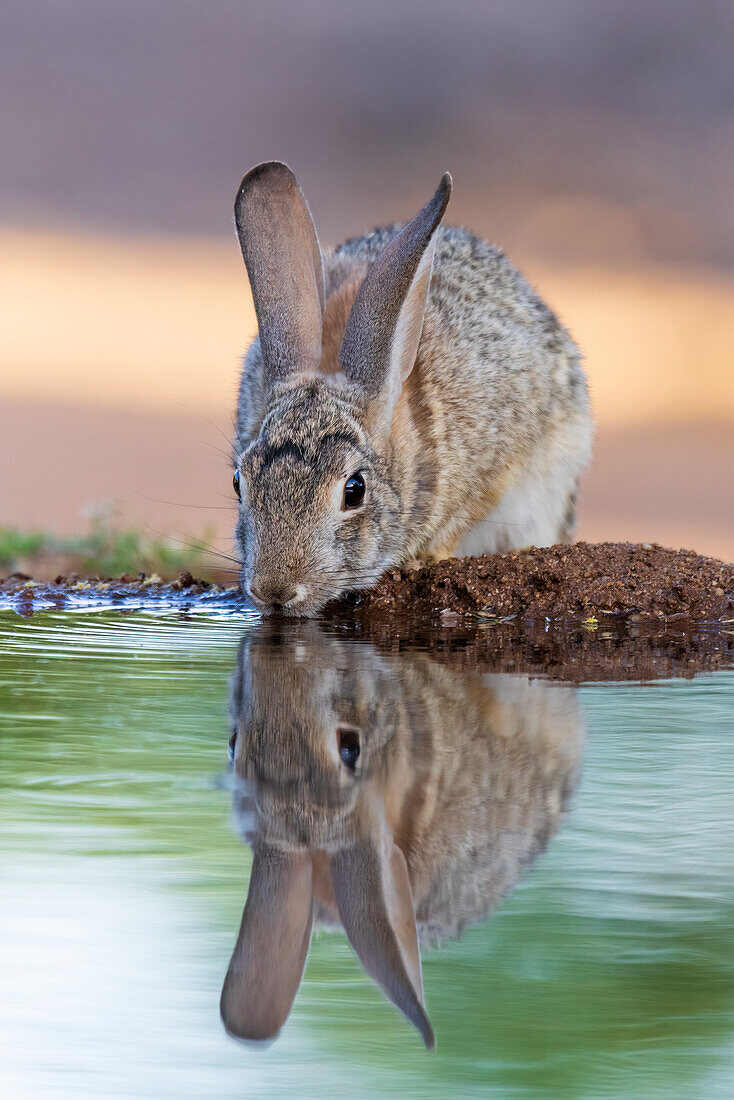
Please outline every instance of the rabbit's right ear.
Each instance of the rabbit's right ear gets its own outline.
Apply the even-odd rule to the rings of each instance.
[[[379,849],[371,839],[363,838],[352,847],[338,851],[332,856],[330,866],[332,884],[339,914],[347,936],[365,969],[420,1033],[427,1048],[434,1049],[435,1037],[425,1009],[420,954],[412,896],[405,857],[389,836],[383,836]]]
[[[325,297],[323,262],[315,228],[305,199],[291,170],[282,162],[266,162],[250,170],[242,180],[235,201],[235,222],[253,296],[267,381],[271,385],[295,373],[316,373],[321,360],[322,321]]]
[[[223,986],[220,1003],[221,1016],[227,1031],[235,1037],[252,1041],[270,1040],[278,1034],[289,1013],[303,974],[311,936],[313,916],[312,880],[312,862],[308,852],[283,852],[260,844],[255,847],[247,900],[238,937]]]
[[[361,388],[370,399],[380,398],[389,421],[403,384],[413,368],[421,336],[433,265],[434,236],[448,204],[452,187],[451,176],[446,172],[433,196],[419,212],[386,246],[371,266],[358,290],[348,318],[339,354],[339,361],[346,377]]]

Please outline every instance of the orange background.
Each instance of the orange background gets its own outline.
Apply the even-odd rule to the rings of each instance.
[[[112,506],[122,518],[168,534],[212,532],[218,546],[229,550],[233,513],[228,450],[239,357],[255,327],[246,280],[231,226],[231,202],[240,176],[252,163],[273,155],[288,160],[303,182],[324,244],[413,213],[448,167],[456,184],[448,220],[469,225],[504,247],[572,330],[586,357],[598,430],[595,463],[584,484],[580,512],[582,538],[658,541],[734,559],[734,369],[734,215],[729,193],[734,169],[733,10],[713,2],[676,6],[558,2],[551,15],[527,0],[515,4],[400,2],[370,9],[331,2],[256,7],[226,3],[172,8],[173,0],[101,9],[90,0],[35,1],[14,10],[0,45],[0,111],[10,137],[0,191],[0,463],[0,524],[70,533],[84,529],[89,511]]]

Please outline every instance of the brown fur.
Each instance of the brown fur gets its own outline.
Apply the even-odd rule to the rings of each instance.
[[[589,456],[592,430],[587,388],[578,350],[563,326],[501,253],[465,231],[438,226],[449,192],[443,186],[408,226],[377,229],[324,255],[325,295],[318,368],[298,357],[274,379],[257,339],[244,360],[234,457],[245,490],[236,534],[243,561],[242,586],[260,593],[259,605],[269,611],[288,595],[281,612],[312,615],[331,597],[375,583],[387,567],[462,553],[488,552],[571,539],[575,514],[569,505]],[[278,313],[277,283],[273,271],[249,272],[259,285],[260,323]],[[301,194],[293,191],[297,229],[289,246],[294,264],[308,273],[312,258],[304,253]],[[359,514],[341,508],[343,484],[358,470],[368,486]],[[269,356],[293,354],[294,340],[269,331]],[[306,278],[303,292],[314,310],[313,283]]]
[[[361,275],[348,280],[334,290],[327,300],[324,311],[322,337],[322,357],[318,373],[325,376],[339,374],[342,368],[339,359],[339,353],[347,321],[357,292],[362,281]]]

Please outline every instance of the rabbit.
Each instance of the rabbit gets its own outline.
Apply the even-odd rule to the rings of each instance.
[[[271,1040],[285,1023],[303,974],[313,925],[342,926],[364,968],[418,1031],[430,1050],[436,1040],[425,1007],[420,946],[453,937],[492,911],[557,830],[579,780],[585,730],[574,689],[507,675],[450,670],[419,651],[384,658],[371,643],[348,642],[326,634],[318,623],[270,619],[271,625],[243,640],[233,681],[232,704],[235,825],[254,853],[243,920],[222,991],[221,1016],[229,1033],[250,1040]]]
[[[281,162],[267,162],[247,172],[236,195],[235,222],[253,296],[259,333],[246,354],[240,383],[234,447],[234,486],[240,500],[235,538],[240,559],[242,587],[262,612],[314,617],[331,598],[374,585],[389,567],[414,565],[455,555],[489,553],[572,540],[578,479],[589,461],[592,431],[587,384],[578,349],[564,327],[502,253],[467,230],[440,226],[452,190],[451,176],[444,175],[434,195],[408,224],[375,229],[322,255],[308,206],[291,170]]]

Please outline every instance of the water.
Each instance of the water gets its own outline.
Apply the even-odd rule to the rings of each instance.
[[[299,1096],[730,1098],[734,1082],[734,671],[650,684],[563,685],[445,665],[407,647],[399,654],[322,632],[313,624],[276,633],[240,616],[48,612],[26,620],[0,613],[0,878],[0,1094],[4,1097],[200,1097]],[[225,1034],[218,1002],[239,930],[252,864],[251,843],[259,853],[248,917],[224,1007],[231,1030],[266,1028],[285,1013],[295,985],[311,890],[331,927],[316,929],[295,1004],[279,1037],[267,1047],[242,1044]],[[425,1005],[438,1045],[430,1054],[404,1012],[421,1024],[418,953],[405,907],[414,903],[420,930]],[[383,939],[349,913],[350,899],[383,929]],[[250,994],[254,981],[267,988],[271,1015]],[[365,970],[386,982],[404,1011],[396,1009]],[[334,919],[342,909],[362,964]],[[312,860],[307,847],[329,853]]]

